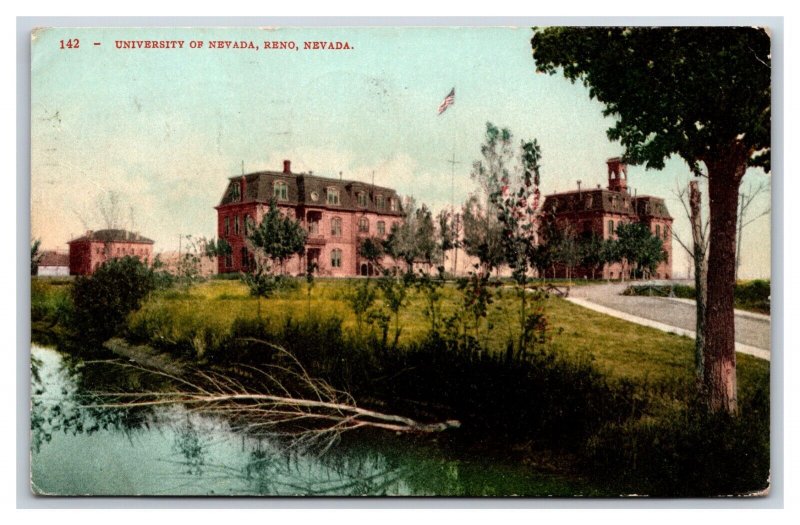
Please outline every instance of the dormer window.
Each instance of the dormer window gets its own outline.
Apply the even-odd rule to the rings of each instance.
[[[367,196],[365,192],[358,192],[357,195],[357,202],[359,207],[366,207],[367,205]]]
[[[230,200],[233,201],[239,201],[241,197],[241,191],[239,182],[232,182],[229,192]]]
[[[375,196],[376,204],[376,208],[380,210],[384,210],[386,206],[385,199],[384,195],[380,194],[379,194]]]
[[[398,206],[397,199],[391,198],[389,199],[390,209],[392,211],[398,211]]]
[[[276,200],[283,201],[288,200],[288,186],[286,182],[282,181],[275,181],[273,185],[273,196]]]
[[[327,204],[332,205],[340,205],[340,193],[339,189],[335,188],[327,188],[326,192],[327,194]]]

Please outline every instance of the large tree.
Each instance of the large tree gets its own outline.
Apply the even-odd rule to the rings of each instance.
[[[735,256],[737,208],[740,183],[748,167],[757,166],[769,171],[771,73],[770,37],[765,29],[752,27],[676,27],[654,28],[634,27],[536,28],[531,42],[537,71],[553,74],[560,69],[566,78],[583,83],[589,90],[589,95],[604,104],[604,115],[615,117],[616,123],[608,131],[608,137],[621,143],[625,147],[624,159],[631,164],[644,164],[649,169],[663,169],[665,159],[676,154],[686,161],[696,176],[708,176],[710,208],[709,259],[714,269],[707,274],[708,302],[704,359],[704,382],[710,409],[736,412],[737,406],[733,295],[735,280]]]

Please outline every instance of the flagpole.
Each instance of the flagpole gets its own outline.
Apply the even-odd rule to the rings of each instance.
[[[457,163],[455,154],[457,137],[456,133],[457,129],[454,122],[453,127],[453,132],[452,155],[451,159],[447,160],[451,165],[451,225],[454,226],[456,218],[455,211],[455,166]],[[453,87],[439,107],[438,115],[441,115],[449,106],[454,104],[455,96],[455,88]],[[457,262],[458,248],[454,244],[453,251],[453,275],[456,276],[457,266]],[[454,230],[457,234],[455,227]],[[455,244],[457,244],[458,238]]]

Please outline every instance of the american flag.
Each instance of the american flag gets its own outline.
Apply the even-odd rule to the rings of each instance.
[[[448,107],[454,104],[455,92],[454,88],[453,88],[440,105],[438,109],[438,114],[442,114]]]

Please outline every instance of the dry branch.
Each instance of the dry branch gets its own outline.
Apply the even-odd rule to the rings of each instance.
[[[459,427],[460,423],[454,420],[432,423],[424,423],[401,415],[389,414],[359,407],[351,395],[336,389],[323,380],[312,378],[296,358],[283,348],[263,341],[249,339],[274,349],[276,360],[285,361],[267,364],[260,368],[247,365],[238,365],[253,376],[246,385],[229,374],[211,370],[191,369],[180,375],[140,364],[113,362],[118,365],[153,374],[169,381],[171,390],[143,392],[92,392],[99,401],[84,408],[142,408],[175,405],[182,405],[189,411],[225,417],[234,428],[250,433],[289,437],[297,445],[306,446],[323,444],[327,449],[343,432],[366,427],[406,433],[431,433]]]

